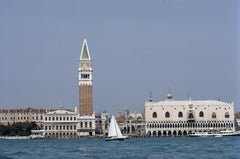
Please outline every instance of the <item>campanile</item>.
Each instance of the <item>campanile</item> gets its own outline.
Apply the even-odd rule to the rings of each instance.
[[[86,36],[84,36],[84,38],[81,52],[80,56],[80,60],[78,72],[79,78],[79,110],[80,116],[92,116],[93,112],[92,103],[92,72],[93,72],[91,63],[91,59],[87,43]]]

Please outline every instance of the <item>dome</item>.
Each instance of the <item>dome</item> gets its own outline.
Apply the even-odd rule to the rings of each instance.
[[[173,98],[172,94],[170,93],[167,94],[167,99],[170,100],[174,99]]]

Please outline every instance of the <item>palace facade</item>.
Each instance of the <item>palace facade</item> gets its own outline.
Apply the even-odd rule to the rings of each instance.
[[[148,103],[146,101],[144,110],[145,114],[145,132],[147,136],[154,136],[158,137],[165,136],[187,136],[190,134],[197,132],[205,132],[214,133],[219,132],[223,130],[230,130],[235,131],[234,122],[234,103],[227,103],[216,100],[210,100],[194,101],[190,99],[189,100],[177,101],[173,100],[171,93],[169,93],[165,101],[154,102],[151,98]]]

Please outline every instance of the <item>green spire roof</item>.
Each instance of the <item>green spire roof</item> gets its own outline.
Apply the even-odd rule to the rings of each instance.
[[[86,38],[84,38],[82,49],[81,56],[80,55],[80,60],[91,60],[89,51]]]
[[[87,48],[85,43],[83,50],[82,57],[82,59],[89,59]]]

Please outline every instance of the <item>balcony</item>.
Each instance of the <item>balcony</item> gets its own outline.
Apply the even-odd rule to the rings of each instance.
[[[191,109],[188,113],[187,120],[189,122],[195,122],[195,115],[193,111]]]

